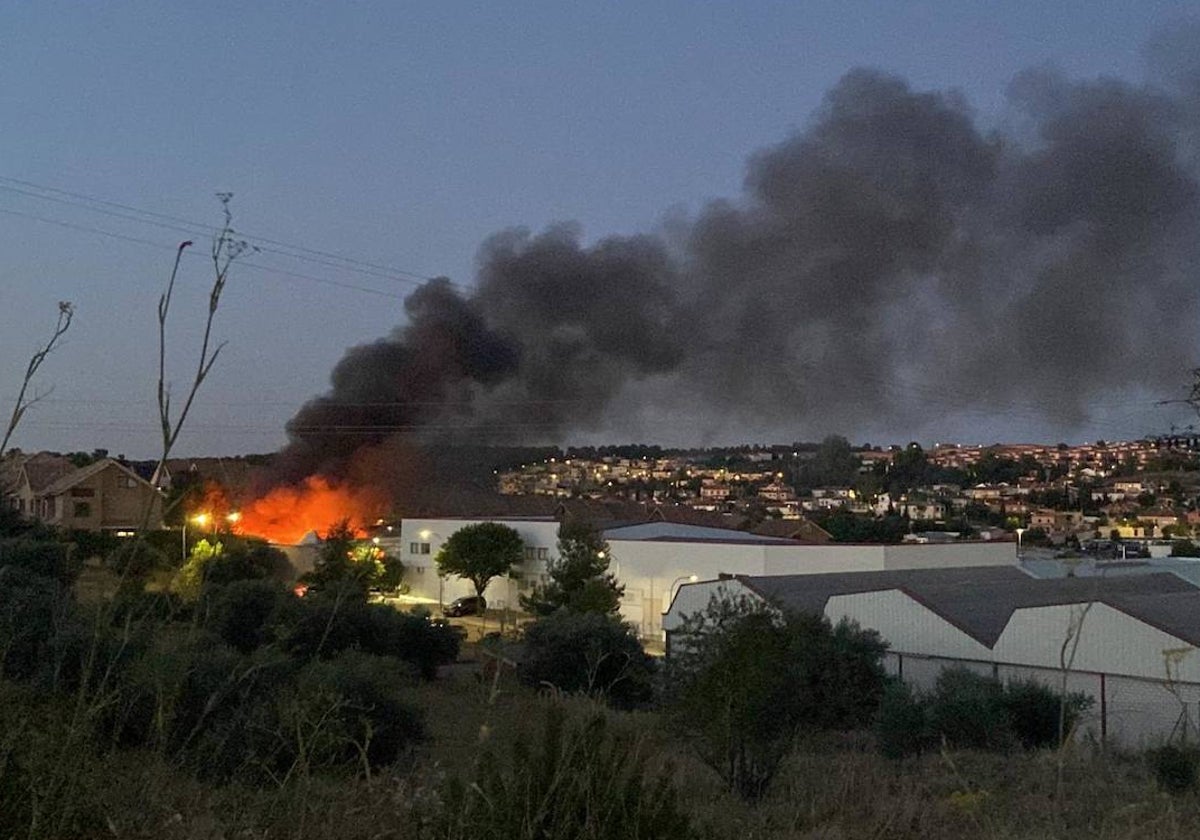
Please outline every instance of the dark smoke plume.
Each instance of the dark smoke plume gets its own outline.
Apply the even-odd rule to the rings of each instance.
[[[962,434],[996,416],[1063,432],[1086,427],[1093,407],[1113,394],[1177,392],[1197,360],[1200,109],[1200,30],[1182,28],[1150,45],[1153,86],[1108,79],[1075,83],[1049,67],[1022,72],[1009,87],[1011,118],[1005,132],[983,133],[959,94],[915,91],[903,80],[874,70],[851,70],[828,94],[808,128],[751,158],[741,199],[713,202],[692,219],[657,234],[584,244],[579,229],[565,224],[536,235],[522,229],[499,233],[481,246],[475,290],[459,292],[446,280],[431,281],[406,301],[408,323],[380,341],[351,349],[334,370],[331,392],[305,405],[288,427],[292,442],[286,454],[298,473],[341,469],[361,447],[389,441],[560,442],[568,435],[591,431],[677,442],[770,435],[789,440],[834,429],[845,433]]]

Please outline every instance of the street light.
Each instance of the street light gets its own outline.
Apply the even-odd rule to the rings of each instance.
[[[695,573],[690,575],[681,576],[672,581],[669,590],[668,609],[670,604],[673,600],[676,593],[676,586],[680,585],[684,582],[689,582],[693,583],[697,582],[699,578]]]
[[[1022,535],[1027,529],[1023,527],[1019,527],[1015,529],[1017,536],[1018,543],[1017,548],[1017,554],[1019,560],[1022,554]]]
[[[189,518],[184,516],[181,533],[182,541],[182,560],[185,564],[188,558],[186,532]],[[202,527],[207,524],[210,518],[209,514],[205,513],[201,513],[190,518],[191,522]]]

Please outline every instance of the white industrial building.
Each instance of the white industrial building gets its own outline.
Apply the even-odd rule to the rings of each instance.
[[[755,575],[789,575],[855,571],[873,571],[1017,564],[1014,542],[968,542],[949,544],[810,544],[782,538],[761,536],[741,531],[664,522],[646,522],[607,528],[603,533],[611,549],[610,569],[626,588],[620,613],[647,638],[661,638],[662,616],[679,586],[692,580],[712,578],[722,574]],[[498,521],[515,529],[525,542],[525,562],[512,579],[494,579],[484,596],[497,608],[518,607],[517,598],[546,575],[546,563],[557,558],[558,521],[551,517],[478,519],[446,518],[404,519],[397,538],[382,537],[381,544],[401,559],[405,569],[405,581],[414,597],[442,604],[475,592],[470,582],[454,577],[439,577],[434,558],[451,534],[463,527],[483,521]]]
[[[1003,680],[1033,678],[1058,689],[1065,674],[1069,691],[1085,692],[1095,700],[1080,729],[1097,738],[1136,746],[1186,730],[1193,737],[1200,717],[1200,588],[1171,573],[1115,577],[1036,579],[1014,566],[986,568],[773,576],[736,576],[682,585],[663,621],[669,645],[678,644],[683,617],[703,611],[712,597],[750,598],[785,610],[819,612],[834,622],[847,618],[878,632],[890,645],[887,662],[890,671],[916,686],[929,687],[944,667],[959,664]]]

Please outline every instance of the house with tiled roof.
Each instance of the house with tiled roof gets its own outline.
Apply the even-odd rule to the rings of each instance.
[[[133,531],[144,527],[155,529],[162,527],[162,496],[151,484],[126,465],[112,458],[103,458],[78,469],[66,458],[48,452],[30,456],[18,455],[6,459],[2,480],[5,503],[29,517],[61,528],[94,531]]]

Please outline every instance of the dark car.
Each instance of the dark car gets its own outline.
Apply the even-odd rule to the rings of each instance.
[[[474,596],[470,596],[457,599],[443,609],[443,614],[448,617],[457,617],[482,614],[486,609],[486,601],[482,597]]]

